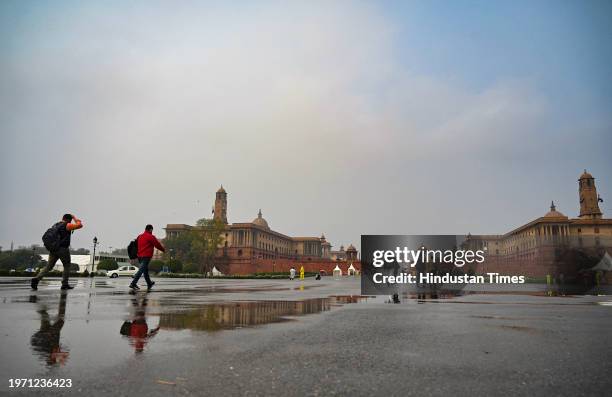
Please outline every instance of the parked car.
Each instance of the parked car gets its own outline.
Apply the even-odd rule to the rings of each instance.
[[[128,276],[133,277],[139,269],[135,266],[129,265],[126,266],[122,266],[117,269],[109,271],[107,272],[108,277],[112,278],[116,278],[120,276]]]

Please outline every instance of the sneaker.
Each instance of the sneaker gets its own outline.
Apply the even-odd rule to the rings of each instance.
[[[67,290],[74,289],[74,287],[69,285],[70,284],[62,284],[61,289],[62,290]]]
[[[153,280],[150,285],[149,283],[147,290],[150,291],[155,284],[155,283]]]
[[[130,284],[129,288],[133,290],[138,290],[140,289],[137,285],[131,284]]]
[[[39,279],[36,278],[32,278],[31,281],[31,286],[32,290],[37,290],[38,282],[39,284]]]

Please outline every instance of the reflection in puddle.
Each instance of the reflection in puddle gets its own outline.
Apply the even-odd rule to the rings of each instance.
[[[160,314],[160,328],[171,330],[185,329],[213,331],[260,325],[277,322],[288,321],[286,317],[307,315],[327,311],[333,306],[358,302],[368,297],[356,296],[334,296],[327,298],[318,298],[295,301],[252,301],[210,304],[206,304],[190,311]]]
[[[123,322],[120,329],[120,334],[129,338],[130,345],[133,346],[136,353],[141,353],[147,343],[158,331],[160,327],[159,326],[150,330],[147,323],[146,314],[148,300],[145,295],[142,297],[136,297],[132,298],[132,303],[130,319]]]
[[[63,292],[60,297],[58,313],[53,322],[48,313],[48,308],[46,304],[38,302],[37,295],[30,296],[30,302],[37,303],[37,311],[40,316],[40,328],[32,336],[30,340],[32,349],[35,355],[39,356],[41,360],[50,366],[56,364],[62,365],[66,363],[69,355],[69,351],[65,350],[60,343],[60,333],[64,324],[67,298],[67,294]]]

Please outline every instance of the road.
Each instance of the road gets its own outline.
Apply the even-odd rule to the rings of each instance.
[[[22,395],[162,395],[248,395],[457,396],[492,395],[601,396],[611,394],[612,304],[611,296],[544,296],[539,286],[527,286],[521,291],[419,299],[402,295],[400,304],[387,303],[388,297],[361,298],[359,279],[325,277],[321,280],[206,280],[158,279],[154,292],[129,294],[126,279],[79,279],[74,290],[61,294],[58,279],[43,280],[38,291],[31,291],[25,279],[0,278],[0,328],[3,337],[0,346],[0,372],[3,376],[1,391]],[[10,378],[72,379],[72,388],[45,389],[9,388]]]

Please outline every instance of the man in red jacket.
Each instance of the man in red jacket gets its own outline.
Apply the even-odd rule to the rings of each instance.
[[[149,262],[150,262],[155,248],[165,253],[165,249],[153,234],[153,225],[148,224],[142,234],[137,237],[138,254],[137,254],[140,265],[138,272],[136,273],[130,286],[131,289],[139,289],[137,285],[138,281],[143,273],[149,291],[155,283],[150,279],[148,269]]]

